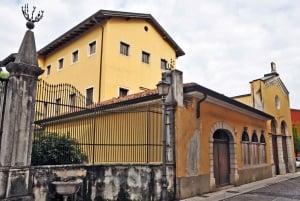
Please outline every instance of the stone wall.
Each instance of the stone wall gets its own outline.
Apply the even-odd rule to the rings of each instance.
[[[244,184],[261,180],[266,179],[272,177],[272,174],[271,165],[262,165],[260,166],[252,167],[241,169],[243,170],[238,170],[239,178],[238,184],[236,185],[240,185]]]
[[[98,165],[92,166],[88,165],[46,166],[33,167],[32,171],[33,177],[33,188],[34,200],[43,201],[62,200],[62,196],[57,194],[54,186],[51,182],[56,181],[83,180],[82,184],[76,196],[76,200],[91,200],[95,201],[110,200],[159,200],[161,190],[160,186],[161,170],[161,165],[129,165]],[[168,189],[169,195],[173,197],[174,187],[174,172],[172,167],[167,167],[167,176],[169,184]]]

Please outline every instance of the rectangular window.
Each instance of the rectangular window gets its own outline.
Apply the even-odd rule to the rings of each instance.
[[[60,113],[61,99],[62,98],[57,98],[55,101],[55,114],[58,115]]]
[[[94,42],[89,43],[89,55],[92,55],[96,53],[96,41],[92,41]]]
[[[128,89],[123,88],[119,88],[119,97],[127,96],[129,91]]]
[[[88,106],[92,104],[93,104],[93,87],[86,89],[86,105]]]
[[[77,50],[73,52],[72,55],[72,63],[74,63],[78,62],[79,58],[79,51]]]
[[[165,59],[161,59],[161,69],[166,70],[167,68],[167,61]]]
[[[46,68],[46,76],[49,76],[51,72],[51,65],[48,65]]]
[[[129,45],[123,42],[120,42],[120,54],[122,54],[128,56],[129,56]]]
[[[142,51],[142,62],[148,64],[150,63],[150,54],[144,51]]]
[[[62,58],[58,60],[58,68],[59,70],[63,68],[64,63],[64,59]]]

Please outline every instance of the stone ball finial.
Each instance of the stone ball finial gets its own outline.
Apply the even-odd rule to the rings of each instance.
[[[34,18],[34,15],[36,7],[34,6],[33,5],[33,9],[31,13],[31,17],[29,14],[28,4],[25,4],[24,8],[22,5],[22,12],[24,16],[27,21],[26,26],[29,29],[33,29],[34,27],[34,23],[40,21],[42,19],[44,11],[39,11],[37,15]]]

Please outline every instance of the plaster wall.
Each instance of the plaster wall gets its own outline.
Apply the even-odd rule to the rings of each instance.
[[[32,168],[33,174],[33,192],[35,200],[43,201],[47,201],[61,199],[60,195],[56,194],[54,185],[51,183],[55,181],[82,180],[83,181],[79,191],[76,196],[78,200],[91,200],[95,201],[104,200],[116,200],[122,198],[127,198],[133,200],[159,200],[161,189],[160,185],[161,171],[161,165],[119,165],[104,165],[84,166],[86,165],[79,166],[75,165],[61,166],[41,166]],[[174,191],[174,176],[172,167],[167,167],[168,191],[170,196]]]

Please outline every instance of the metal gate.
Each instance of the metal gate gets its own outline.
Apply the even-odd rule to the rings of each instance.
[[[162,118],[161,109],[159,103],[137,104],[130,104],[112,103],[86,106],[86,99],[79,91],[70,85],[66,84],[54,85],[48,84],[41,80],[38,84],[36,108],[34,143],[40,143],[39,137],[47,135],[64,136],[73,140],[78,148],[86,157],[85,163],[141,163],[162,162]],[[62,163],[66,161],[62,156]]]

